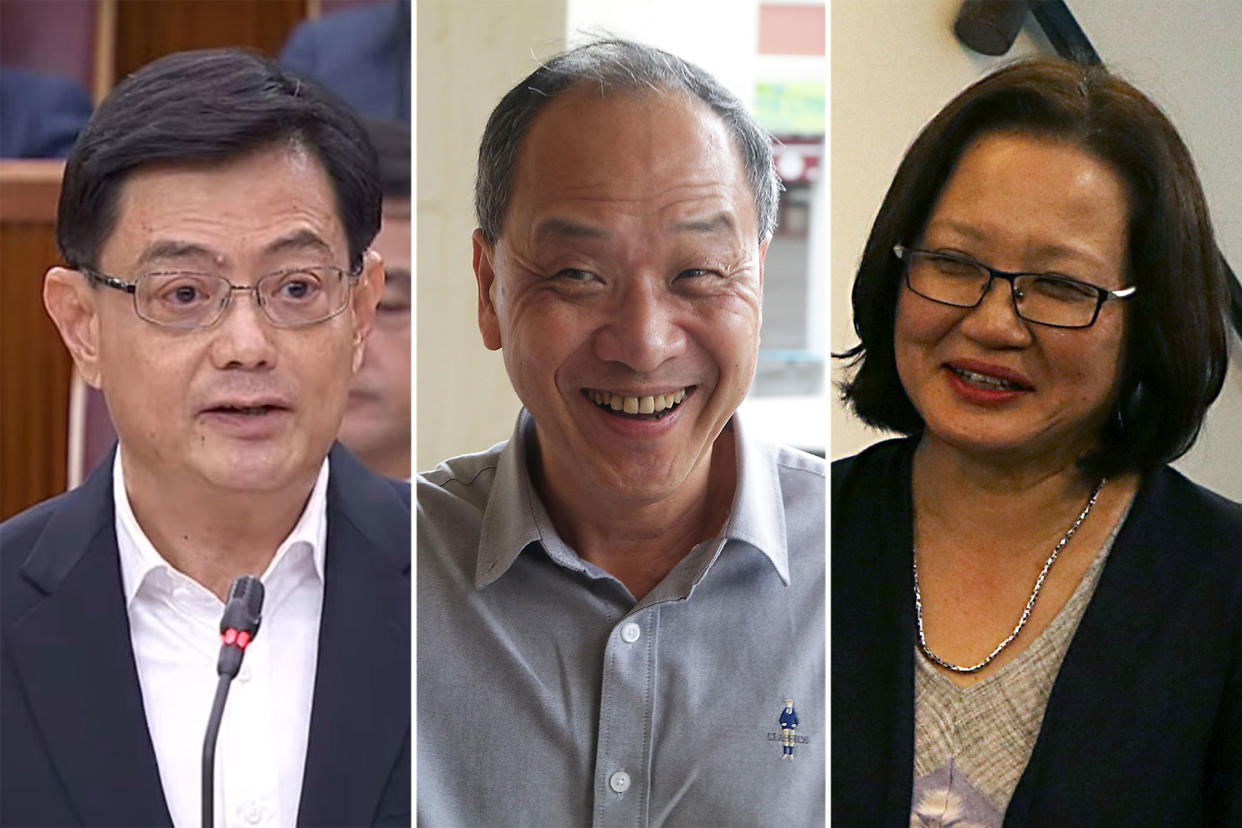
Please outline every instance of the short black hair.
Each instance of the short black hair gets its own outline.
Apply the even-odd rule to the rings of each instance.
[[[153,162],[225,160],[283,141],[308,151],[323,167],[332,185],[348,244],[350,267],[356,269],[379,228],[381,199],[377,158],[359,118],[344,102],[318,84],[293,75],[267,59],[240,49],[214,49],[176,53],[153,61],[122,81],[102,102],[79,137],[66,162],[58,211],[57,240],[63,258],[73,268],[96,268],[100,250],[115,226],[119,191],[130,171]]]
[[[721,118],[743,161],[746,177],[754,199],[760,240],[770,237],[776,225],[780,184],[773,165],[772,137],[746,110],[739,100],[704,69],[662,50],[622,38],[598,40],[556,55],[513,87],[491,113],[480,143],[475,191],[475,206],[478,223],[488,241],[494,244],[500,236],[510,198],[518,150],[535,116],[553,99],[581,85],[589,84],[603,93],[616,90],[624,92],[665,91],[682,92],[705,103]]]
[[[385,198],[411,199],[411,129],[407,124],[383,119],[367,118],[365,124],[368,134],[378,156],[381,190]]]
[[[949,102],[920,133],[903,158],[870,233],[853,285],[852,304],[859,344],[839,357],[851,360],[852,377],[841,384],[842,397],[867,424],[907,434],[921,433],[925,423],[905,392],[897,372],[894,342],[895,315],[904,266],[893,253],[894,244],[917,245],[938,197],[964,151],[985,134],[1014,133],[1066,142],[1105,162],[1123,180],[1130,200],[1126,273],[1138,292],[1128,303],[1128,317],[1119,388],[1112,413],[1103,426],[1097,447],[1079,461],[1083,471],[1095,477],[1154,468],[1186,453],[1196,438],[1207,410],[1221,390],[1228,362],[1227,285],[1224,264],[1215,242],[1206,201],[1187,148],[1165,114],[1141,92],[1103,67],[1041,57],[1011,64],[978,81]]]

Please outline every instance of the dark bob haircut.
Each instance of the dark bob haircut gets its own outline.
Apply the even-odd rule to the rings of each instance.
[[[340,218],[346,233],[350,267],[356,270],[379,227],[381,197],[377,159],[360,120],[345,103],[317,84],[289,74],[274,63],[236,48],[177,53],[155,60],[121,82],[103,102],[85,127],[67,160],[59,204],[57,240],[62,255],[71,268],[95,267],[102,247],[116,225],[119,191],[131,170],[150,163],[227,160],[281,141],[307,151],[321,164],[333,186]]]
[[[769,237],[775,228],[780,186],[773,164],[772,139],[732,93],[701,68],[667,52],[632,41],[613,39],[596,41],[555,56],[513,87],[501,100],[489,117],[480,143],[475,191],[475,206],[478,223],[488,241],[494,244],[501,235],[511,190],[518,150],[536,114],[554,98],[581,85],[597,88],[601,95],[612,91],[631,92],[664,91],[682,92],[704,102],[720,117],[741,155],[748,183],[754,196],[760,240]]]
[[[904,266],[893,253],[894,244],[917,245],[940,193],[962,153],[984,134],[1015,133],[1066,142],[1106,162],[1123,180],[1130,200],[1126,265],[1129,283],[1139,288],[1128,305],[1122,372],[1113,411],[1103,426],[1097,448],[1079,460],[1084,472],[1095,477],[1154,468],[1184,454],[1195,441],[1207,410],[1222,388],[1228,360],[1227,293],[1224,264],[1217,249],[1204,196],[1187,149],[1167,117],[1146,96],[1102,67],[1085,66],[1054,59],[1034,59],[1009,65],[975,83],[951,101],[922,131],[904,156],[870,233],[852,290],[854,325],[860,343],[840,357],[851,359],[852,377],[841,385],[843,399],[866,424],[907,434],[921,433],[924,422],[904,391],[897,372],[894,349],[895,315]]]

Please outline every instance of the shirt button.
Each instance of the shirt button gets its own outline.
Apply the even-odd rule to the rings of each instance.
[[[245,821],[251,824],[256,824],[260,822],[262,817],[262,809],[257,803],[252,801],[245,806],[242,814]]]
[[[252,677],[252,672],[248,666],[243,666],[238,675],[238,680],[242,682],[249,682]]]
[[[617,793],[624,793],[630,787],[631,781],[631,777],[624,771],[616,771],[609,779],[610,788]]]
[[[637,623],[629,622],[622,627],[621,632],[622,639],[627,643],[634,643],[641,637],[641,628]]]

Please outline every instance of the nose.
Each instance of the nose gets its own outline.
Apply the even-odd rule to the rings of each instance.
[[[212,359],[217,368],[236,368],[251,369],[271,367],[275,364],[276,354],[272,339],[273,327],[258,304],[255,292],[243,292],[233,294],[229,305],[225,310],[223,318],[210,330],[212,337]]]
[[[1017,315],[1014,299],[1013,284],[1002,278],[993,277],[987,287],[983,298],[977,306],[969,310],[960,324],[964,334],[980,343],[992,347],[1024,347],[1032,343],[1033,336],[1029,325]]]
[[[686,333],[678,323],[676,299],[663,292],[650,280],[636,280],[631,284],[626,286],[604,310],[605,316],[594,336],[595,355],[603,361],[619,363],[636,372],[645,373],[653,371],[666,361],[682,353],[686,346]]]

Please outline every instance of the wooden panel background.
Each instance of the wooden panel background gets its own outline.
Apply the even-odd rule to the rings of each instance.
[[[119,80],[157,57],[180,50],[232,46],[250,47],[272,58],[276,57],[293,27],[306,16],[307,0],[262,0],[258,2],[238,2],[231,0],[118,0],[116,12],[115,55],[115,78]]]
[[[0,520],[65,489],[67,467],[68,401],[72,363],[55,329],[42,307],[42,283],[45,270],[59,260],[54,238],[53,223],[61,170],[60,162],[28,161],[0,162],[0,253],[0,460]]]

